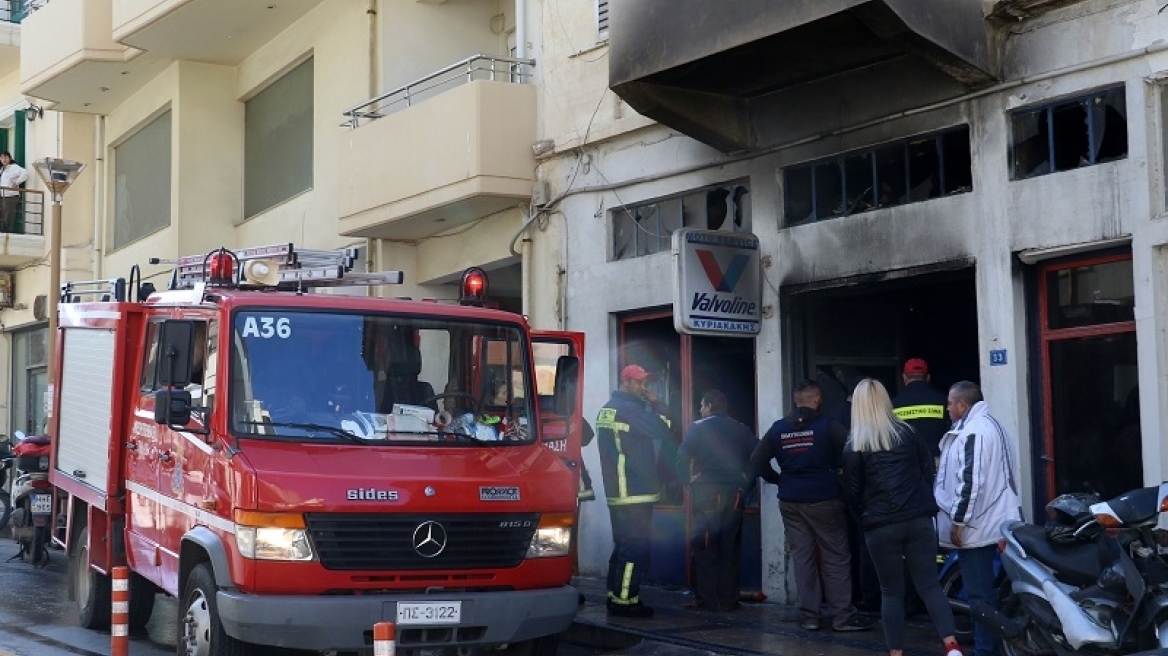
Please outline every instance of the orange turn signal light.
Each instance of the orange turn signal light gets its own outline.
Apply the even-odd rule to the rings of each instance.
[[[539,528],[570,528],[574,526],[575,522],[575,513],[546,513],[541,516],[539,524]]]
[[[303,515],[298,513],[276,513],[252,511],[237,509],[233,513],[235,523],[244,526],[263,528],[289,528],[298,529],[307,528]]]

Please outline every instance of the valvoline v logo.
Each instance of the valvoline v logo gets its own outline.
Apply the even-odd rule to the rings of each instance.
[[[695,249],[694,253],[698,258],[707,277],[714,289],[719,292],[731,293],[735,290],[750,260],[750,256],[746,254],[737,254],[733,256],[725,269],[721,267],[712,251],[703,249]]]

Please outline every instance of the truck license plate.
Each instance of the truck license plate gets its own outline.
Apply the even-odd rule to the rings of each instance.
[[[461,619],[461,601],[448,601],[444,602],[397,602],[397,624],[402,625],[431,624],[458,624]]]
[[[34,515],[41,514],[52,514],[52,499],[51,494],[43,493],[32,494],[31,507],[31,511]]]

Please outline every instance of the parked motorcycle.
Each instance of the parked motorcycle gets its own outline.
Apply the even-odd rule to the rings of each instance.
[[[1168,564],[1162,555],[1168,545],[1168,512],[1168,484],[1134,490],[1102,503],[1092,494],[1061,495],[1046,506],[1051,519],[1044,526],[1011,521],[1001,527],[1006,543],[1001,562],[1011,584],[1000,611],[983,604],[973,604],[972,613],[1002,638],[1005,653],[1009,656],[1088,654],[1128,654],[1143,650],[1168,649]]]
[[[8,476],[12,466],[13,457],[10,440],[7,436],[0,435],[0,531],[7,526],[11,516],[12,508],[11,496],[8,490]]]
[[[48,478],[50,446],[49,436],[26,436],[20,431],[15,431],[18,442],[12,449],[13,459],[16,464],[17,476],[13,483],[11,520],[13,537],[21,549],[10,560],[30,557],[33,565],[39,567],[47,566],[49,559],[48,547],[53,523],[53,505],[51,485]]]

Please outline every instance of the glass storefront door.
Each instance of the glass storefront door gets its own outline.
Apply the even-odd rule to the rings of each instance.
[[[1045,478],[1045,501],[1066,492],[1095,492],[1107,499],[1143,484],[1140,426],[1137,351],[1134,315],[1134,284],[1129,253],[1047,265],[1040,269],[1040,327],[1043,410],[1043,442],[1038,448],[1039,475]]]

